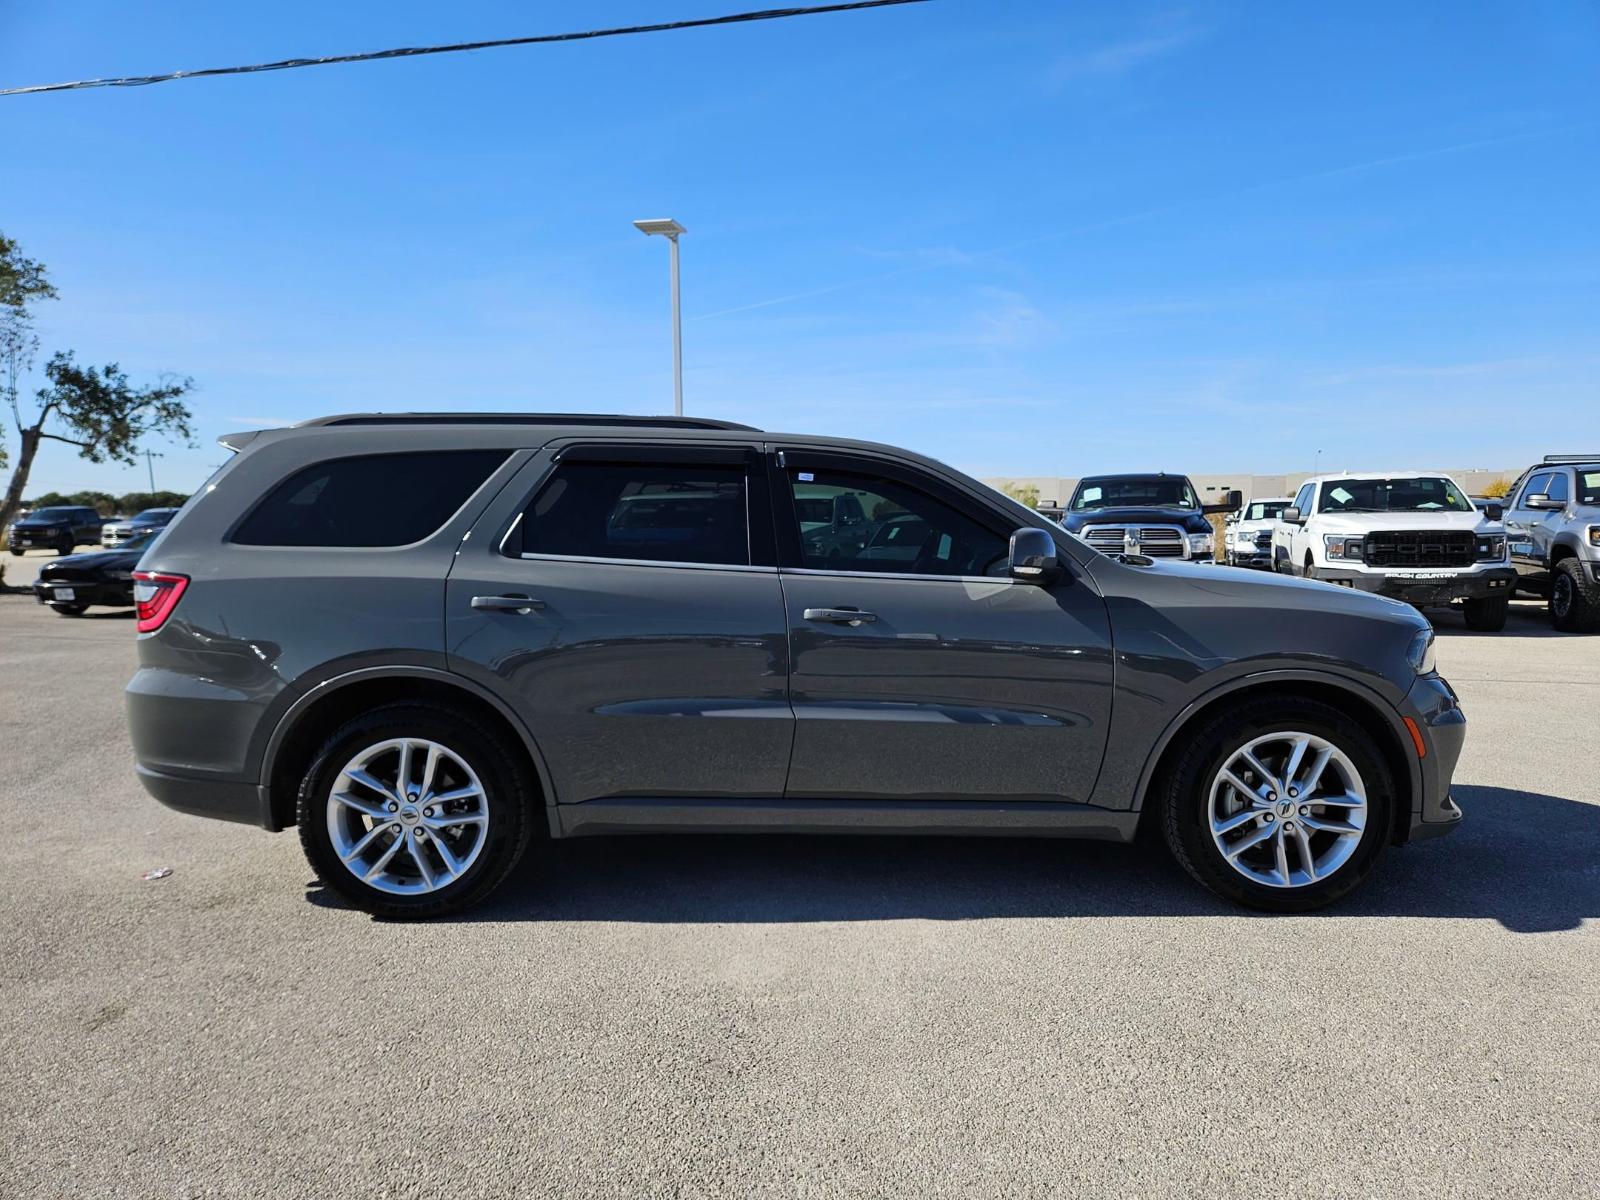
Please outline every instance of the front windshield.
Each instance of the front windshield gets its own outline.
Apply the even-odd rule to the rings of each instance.
[[[1581,470],[1577,472],[1579,487],[1579,498],[1578,503],[1585,506],[1600,506],[1600,471],[1591,471]]]
[[[140,512],[129,520],[134,523],[145,522],[160,522],[169,520],[172,514],[172,509],[152,509]]]
[[[32,512],[27,519],[34,520],[63,520],[69,517],[73,510],[63,507],[46,507]]]
[[[1330,480],[1320,485],[1320,511],[1326,513],[1396,512],[1474,512],[1473,505],[1450,480],[1442,477],[1402,477],[1386,479],[1352,479]]]
[[[1072,511],[1085,511],[1119,507],[1166,507],[1192,509],[1198,506],[1188,481],[1182,477],[1159,478],[1105,479],[1081,483],[1075,491],[1071,504]]]
[[[1289,505],[1289,500],[1274,500],[1276,501],[1254,502],[1248,507],[1245,519],[1250,521],[1271,520],[1277,519]]]

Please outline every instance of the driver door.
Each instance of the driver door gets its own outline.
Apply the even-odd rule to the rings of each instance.
[[[791,704],[797,722],[786,793],[791,798],[1086,802],[1099,772],[1111,704],[1112,661],[1106,604],[1085,576],[1069,573],[1052,588],[1012,580],[1008,570],[1009,518],[921,469],[895,460],[786,447],[772,461],[782,588],[789,627]],[[866,535],[852,554],[805,536],[801,516],[851,495],[867,517]]]

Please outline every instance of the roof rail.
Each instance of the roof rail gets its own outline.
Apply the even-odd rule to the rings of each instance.
[[[1600,454],[1589,455],[1547,454],[1542,461],[1547,464],[1577,464],[1600,463]]]
[[[567,413],[425,413],[365,413],[337,415],[300,422],[297,427],[322,426],[438,424],[473,425],[537,425],[670,428],[685,429],[708,429],[759,432],[754,426],[708,418],[673,416],[636,416],[623,414]]]

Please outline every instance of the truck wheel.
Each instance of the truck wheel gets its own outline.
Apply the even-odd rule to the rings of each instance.
[[[1463,606],[1466,625],[1469,630],[1484,632],[1497,632],[1502,630],[1506,624],[1510,600],[1509,594],[1465,600]]]
[[[1250,907],[1281,912],[1307,911],[1332,903],[1356,888],[1369,875],[1388,841],[1396,789],[1382,753],[1366,730],[1339,710],[1322,702],[1279,695],[1247,702],[1212,719],[1192,735],[1185,729],[1182,754],[1161,776],[1151,800],[1160,804],[1164,838],[1177,861],[1199,882],[1218,895]]]
[[[324,884],[363,911],[389,918],[432,917],[463,909],[482,900],[504,880],[524,853],[533,827],[537,791],[519,748],[443,706],[413,700],[378,707],[338,728],[319,751],[299,788],[297,814],[299,837],[310,865]]]
[[[1553,574],[1549,605],[1549,614],[1552,625],[1558,630],[1566,632],[1590,632],[1600,629],[1600,587],[1586,571],[1579,559],[1569,557],[1558,563]]]

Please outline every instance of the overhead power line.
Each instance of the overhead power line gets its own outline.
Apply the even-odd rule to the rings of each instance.
[[[419,47],[411,47],[324,57],[298,58],[258,64],[173,72],[155,75],[104,78],[0,89],[0,96],[7,96],[94,88],[142,86],[176,80],[255,73],[314,66],[352,63],[536,44],[575,41],[763,21],[927,2],[927,0],[855,0],[855,2],[784,8],[652,24]]]

